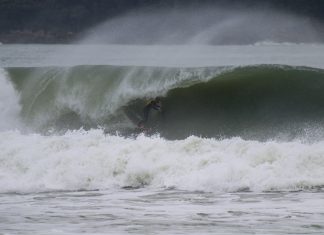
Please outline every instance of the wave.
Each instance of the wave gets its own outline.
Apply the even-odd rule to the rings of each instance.
[[[322,45],[319,43],[306,43],[302,42],[298,43],[294,42],[278,42],[267,40],[263,41],[260,41],[256,42],[253,44],[250,45],[255,46],[317,46]]]
[[[63,190],[101,190],[128,187],[176,188],[185,190],[217,192],[254,191],[271,191],[322,190],[324,183],[324,142],[309,144],[298,141],[288,142],[281,142],[269,141],[265,143],[256,141],[246,141],[239,138],[233,138],[224,140],[206,139],[192,136],[183,140],[171,141],[156,136],[151,138],[141,135],[134,139],[117,136],[106,135],[100,130],[82,131],[70,131],[61,136],[56,135],[46,136],[38,134],[22,134],[17,131],[0,132],[0,193],[21,193]]]
[[[306,67],[296,67],[280,65],[267,65],[240,67],[168,68],[158,67],[110,66],[88,66],[69,67],[13,68],[1,69],[0,86],[1,129],[0,134],[0,193],[29,193],[62,190],[98,190],[145,187],[162,189],[173,188],[185,190],[216,192],[259,191],[322,191],[324,186],[323,107],[324,70]],[[151,130],[151,137],[137,131],[136,124],[142,117],[142,110],[147,100],[161,96],[163,113],[151,111],[147,125]]]
[[[265,140],[271,138],[278,138],[293,139],[301,135],[312,133],[317,138],[322,138],[321,127],[323,123],[324,109],[324,95],[322,91],[324,86],[324,71],[320,69],[279,65],[258,65],[260,66],[232,67],[179,68],[116,66],[89,66],[34,68],[7,68],[7,72],[16,89],[20,95],[21,117],[26,124],[37,130],[46,131],[51,129],[58,130],[66,130],[83,128],[87,129],[102,126],[107,132],[128,135],[133,133],[137,123],[142,117],[142,110],[148,100],[158,96],[162,96],[163,113],[151,112],[149,121],[147,125],[151,130],[168,139],[182,139],[192,135],[207,137],[227,138],[237,136],[250,139]]]

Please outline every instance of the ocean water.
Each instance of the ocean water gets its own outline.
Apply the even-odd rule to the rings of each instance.
[[[0,234],[244,234],[324,234],[324,94],[324,46],[320,44],[303,44],[263,42],[244,46],[205,46],[199,45],[179,46],[81,45],[0,45]],[[147,101],[157,96],[161,97],[163,113],[151,111],[146,133],[141,133],[135,126],[142,117],[142,109]]]

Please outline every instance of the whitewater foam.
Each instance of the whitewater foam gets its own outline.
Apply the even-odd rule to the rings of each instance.
[[[104,135],[101,130],[86,131],[80,130],[67,133],[61,136],[44,136],[37,134],[24,135],[16,131],[1,132],[0,152],[0,184],[1,192],[34,192],[62,190],[82,190],[105,189],[128,187],[178,188],[178,189],[227,192],[245,190],[259,191],[278,190],[297,190],[310,189],[324,186],[324,142],[309,144],[296,141],[287,143],[247,141],[237,138],[221,140],[192,137],[179,141],[168,141],[157,136],[149,138],[141,135],[134,139],[116,136]]]
[[[19,113],[20,111],[19,98],[17,93],[12,86],[12,85],[8,80],[8,75],[5,70],[0,68],[0,131],[13,129],[19,127]]]

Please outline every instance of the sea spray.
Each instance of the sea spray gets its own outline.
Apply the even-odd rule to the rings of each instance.
[[[13,87],[11,82],[10,84],[9,78],[7,72],[3,69],[0,68],[0,131],[13,129],[19,127],[19,117],[20,107],[18,99],[19,99],[17,92],[16,92]]]
[[[192,7],[148,9],[142,9],[118,16],[90,29],[81,36],[79,42],[87,44],[100,43],[112,44],[147,45],[246,45],[264,41],[304,43],[313,43],[320,42],[320,34],[314,25],[320,24],[314,20],[302,16],[298,16],[270,8],[266,9],[260,7],[235,9],[221,6],[202,6]]]

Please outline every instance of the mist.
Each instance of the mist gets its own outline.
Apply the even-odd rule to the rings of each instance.
[[[79,41],[80,43],[99,44],[160,45],[188,45],[192,44],[203,45],[247,45],[262,42],[285,43],[283,42],[298,43],[317,43],[321,42],[321,34],[318,29],[320,23],[310,18],[296,15],[271,8],[265,9],[264,7],[250,9],[246,8],[238,8],[232,9],[227,7],[205,6],[196,8],[180,8],[146,9],[134,11],[109,20],[83,33]]]

